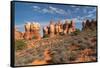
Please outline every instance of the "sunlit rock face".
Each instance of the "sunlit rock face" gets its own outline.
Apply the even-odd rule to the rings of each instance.
[[[55,25],[53,21],[50,21],[49,27],[49,31],[50,37],[54,37],[55,31]]]
[[[31,23],[29,22],[27,22],[24,26],[25,30],[24,37],[24,39],[28,40],[31,39],[30,31],[30,27]]]
[[[69,25],[68,30],[68,34],[69,34],[75,31],[76,30],[75,25],[75,24],[74,20],[72,20]]]
[[[47,36],[52,37],[60,35],[69,34],[75,31],[76,31],[75,22],[73,19],[69,24],[68,20],[66,20],[64,24],[63,24],[61,20],[60,20],[56,23],[52,21],[51,20],[49,26],[45,26],[43,29],[43,37],[49,35]]]
[[[76,31],[75,22],[73,19],[71,22],[72,28],[72,32]]]
[[[40,24],[36,22],[34,22],[31,24],[31,28],[30,31],[31,29],[31,34],[33,39],[41,39],[40,30]]]
[[[29,23],[26,23],[24,27],[25,27],[25,32],[24,37],[26,40],[30,40],[34,38],[35,39],[40,39],[41,37],[39,32],[40,30],[40,24],[35,22],[31,23],[32,22],[27,22]]]
[[[57,22],[55,25],[55,34],[58,35],[59,33],[59,26]]]
[[[71,20],[70,24],[67,19],[63,25],[63,30],[64,34],[69,34],[76,31],[75,22],[74,20]]]
[[[59,19],[58,24],[58,31],[59,33],[63,32],[63,25],[61,21]]]
[[[15,28],[15,40],[23,39],[23,33],[19,32],[17,28]]]
[[[90,29],[94,30],[95,28],[96,30],[97,22],[96,20],[91,20],[91,21],[87,19],[87,20],[82,22],[82,30],[86,30]]]
[[[68,32],[68,24],[69,26],[67,19],[63,25],[63,30],[64,34],[67,34]]]

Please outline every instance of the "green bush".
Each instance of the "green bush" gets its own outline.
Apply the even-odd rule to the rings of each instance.
[[[68,55],[67,58],[69,61],[72,61],[76,59],[77,54],[71,51]]]
[[[48,35],[44,35],[43,38],[48,38],[50,36]]]
[[[32,39],[36,39],[36,36],[32,36]]]
[[[16,40],[15,42],[15,46],[16,52],[18,50],[22,50],[26,48],[26,44],[24,40]]]
[[[70,34],[73,35],[78,35],[81,31],[78,29],[76,29],[76,31]]]

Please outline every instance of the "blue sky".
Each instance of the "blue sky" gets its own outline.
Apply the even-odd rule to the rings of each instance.
[[[50,20],[52,20],[56,22],[59,20],[61,20],[64,24],[64,22],[66,19],[70,21],[70,20],[74,19],[76,24],[76,27],[80,29],[82,28],[81,24],[83,20],[88,19],[96,19],[96,7],[90,6],[83,6],[67,5],[52,4],[32,3],[27,3],[23,2],[25,3],[20,2],[16,2],[15,5],[15,25],[19,30],[20,31],[24,31],[24,24],[27,22],[37,22],[41,24],[41,28],[42,27],[49,24]]]

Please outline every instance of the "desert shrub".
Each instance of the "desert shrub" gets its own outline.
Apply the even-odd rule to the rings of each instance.
[[[26,48],[26,44],[24,40],[16,40],[15,43],[15,47],[16,51],[19,50],[24,50],[22,49]]]
[[[69,51],[67,54],[67,59],[70,61],[74,61],[75,60],[77,56],[77,52],[73,51]]]
[[[62,32],[58,33],[62,36],[65,34]]]
[[[76,29],[76,31],[71,33],[72,36],[77,35],[81,32],[79,29]]]
[[[32,39],[36,39],[37,37],[36,36],[32,36]]]
[[[47,34],[42,37],[44,38],[48,38],[49,36]]]

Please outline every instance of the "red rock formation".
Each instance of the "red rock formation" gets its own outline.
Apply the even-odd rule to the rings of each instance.
[[[76,31],[75,22],[74,20],[71,21],[72,27],[72,32]]]
[[[54,37],[55,35],[68,34],[72,33],[72,32],[76,31],[75,24],[74,20],[71,21],[71,23],[67,23],[69,22],[67,21],[66,20],[64,24],[59,20],[55,25],[53,21],[50,21],[50,23],[48,29],[46,25],[43,29],[43,31],[44,37],[47,33],[50,37]]]
[[[55,31],[55,26],[53,21],[50,21],[49,28],[50,33],[50,37],[54,37]]]
[[[39,40],[41,39],[41,36],[39,32],[40,32],[40,24],[38,23],[33,23],[32,22],[31,27],[30,29],[32,38]]]
[[[59,27],[57,22],[55,25],[55,34],[57,34],[58,36],[59,32]]]
[[[33,24],[29,23],[27,23],[26,22],[25,27],[24,39],[28,40],[35,39],[41,39],[40,32],[39,34],[40,28],[40,24],[36,23],[31,23]]]
[[[29,22],[25,24],[24,29],[25,27],[24,39],[28,40],[31,39],[30,31],[30,27],[31,23]]]
[[[91,21],[87,19],[86,21],[82,23],[82,30],[92,29],[92,30],[96,29],[97,23],[97,21],[95,20],[91,20]]]
[[[69,23],[68,30],[68,34],[69,34],[75,31],[76,30],[75,26],[75,22],[73,20]]]
[[[69,26],[67,19],[63,25],[64,34],[67,34],[68,32],[68,24]]]
[[[23,39],[23,33],[19,32],[17,28],[15,28],[15,40]]]
[[[63,25],[61,21],[59,19],[58,24],[58,31],[59,33],[63,32]]]
[[[44,28],[43,26],[43,37],[44,37],[49,34],[49,29],[46,25]]]

